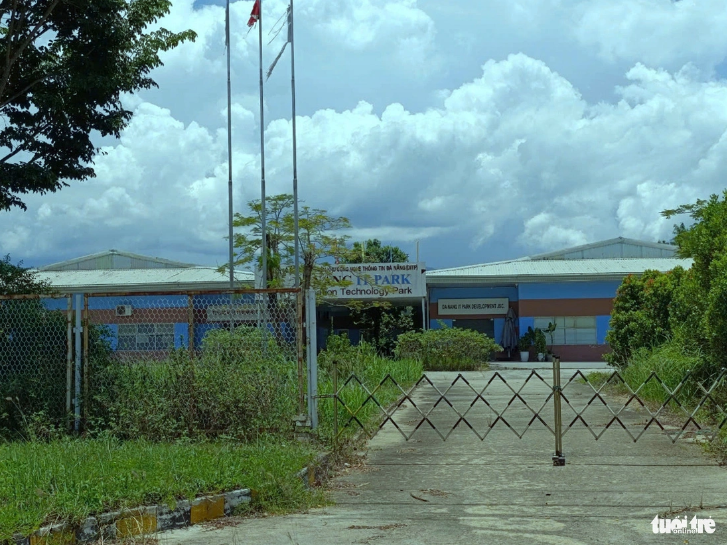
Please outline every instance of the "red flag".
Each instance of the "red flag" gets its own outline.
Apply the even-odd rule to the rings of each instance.
[[[253,27],[260,17],[260,0],[255,0],[248,23],[248,27]]]

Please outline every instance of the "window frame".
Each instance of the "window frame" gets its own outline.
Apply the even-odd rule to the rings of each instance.
[[[174,331],[175,323],[123,323],[118,325],[117,340],[117,351],[153,352],[170,350],[174,348],[175,336]],[[133,333],[130,331],[133,327]]]
[[[553,334],[553,345],[566,346],[581,346],[598,345],[597,316],[552,316],[548,317],[538,316],[533,319],[534,328],[546,329],[548,323],[552,322],[556,323],[556,329]],[[550,345],[550,335],[546,334],[547,341]],[[588,326],[578,325],[584,323],[588,323]]]

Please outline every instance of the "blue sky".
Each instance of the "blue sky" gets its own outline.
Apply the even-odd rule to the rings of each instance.
[[[504,2],[486,0],[300,0],[296,2],[296,64],[300,193],[305,203],[351,219],[353,240],[374,236],[414,254],[415,241],[420,239],[422,260],[437,268],[511,258],[619,236],[653,241],[671,237],[672,222],[660,217],[660,210],[723,191],[727,168],[727,4],[722,0],[527,0]],[[29,197],[27,212],[0,213],[0,253],[36,266],[111,248],[212,265],[226,260],[227,204],[226,98],[223,2],[178,0],[161,25],[174,30],[193,28],[200,38],[163,56],[165,65],[153,73],[160,88],[124,98],[135,117],[119,141],[104,141],[106,154],[96,160],[97,177],[50,195]],[[257,35],[246,32],[252,1],[232,2],[233,102],[233,161],[236,211],[260,194]],[[287,52],[266,85],[265,108],[267,193],[291,192],[290,66]],[[264,0],[263,33],[285,12],[286,0]],[[263,49],[266,69],[282,45],[282,35]]]

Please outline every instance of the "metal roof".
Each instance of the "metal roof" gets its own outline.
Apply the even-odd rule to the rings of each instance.
[[[570,259],[589,259],[589,254],[593,255],[590,259],[597,258],[671,258],[675,256],[678,247],[674,245],[645,241],[621,237],[610,239],[550,252],[528,256],[523,260],[545,260],[568,259],[571,254]],[[618,247],[618,252],[612,252]],[[608,253],[608,249],[613,250]]]
[[[42,271],[87,270],[130,269],[188,268],[197,267],[197,265],[179,262],[161,258],[147,256],[112,249],[106,251],[88,255],[48,265],[38,268]]]
[[[579,280],[618,280],[630,274],[641,274],[647,270],[669,271],[678,266],[688,269],[694,263],[692,259],[658,258],[641,259],[637,258],[621,259],[537,260],[517,260],[427,271],[427,284],[474,283],[529,282],[545,282]]]
[[[229,274],[224,274],[212,267],[192,267],[190,268],[179,268],[107,270],[89,270],[37,271],[37,279],[47,281],[58,291],[93,293],[164,291],[187,291],[211,289],[229,289]],[[242,287],[251,287],[254,280],[253,273],[248,271],[235,271],[235,277]]]

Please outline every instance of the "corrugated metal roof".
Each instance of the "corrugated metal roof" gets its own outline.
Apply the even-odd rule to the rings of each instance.
[[[92,270],[37,271],[37,278],[49,282],[55,289],[90,293],[181,290],[229,289],[229,274],[222,274],[214,267],[191,267],[193,268],[161,269]],[[236,271],[235,277],[238,282],[246,287],[252,285],[254,280],[253,273],[248,271]]]
[[[526,258],[532,260],[578,259],[601,258],[643,258],[647,259],[662,258],[672,258],[679,247],[673,245],[633,239],[618,237],[615,238],[550,252],[533,255]]]
[[[107,251],[88,255],[44,266],[38,270],[45,271],[80,270],[135,269],[178,268],[185,268],[196,267],[196,265],[155,257],[147,256],[112,249]]]
[[[592,259],[570,260],[517,260],[430,271],[426,273],[428,283],[441,283],[445,281],[470,280],[495,280],[508,279],[513,282],[520,281],[561,280],[565,279],[576,280],[607,277],[612,278],[624,277],[630,274],[641,274],[647,270],[656,270],[665,272],[679,266],[689,269],[694,261],[690,259],[660,258],[638,259]]]

